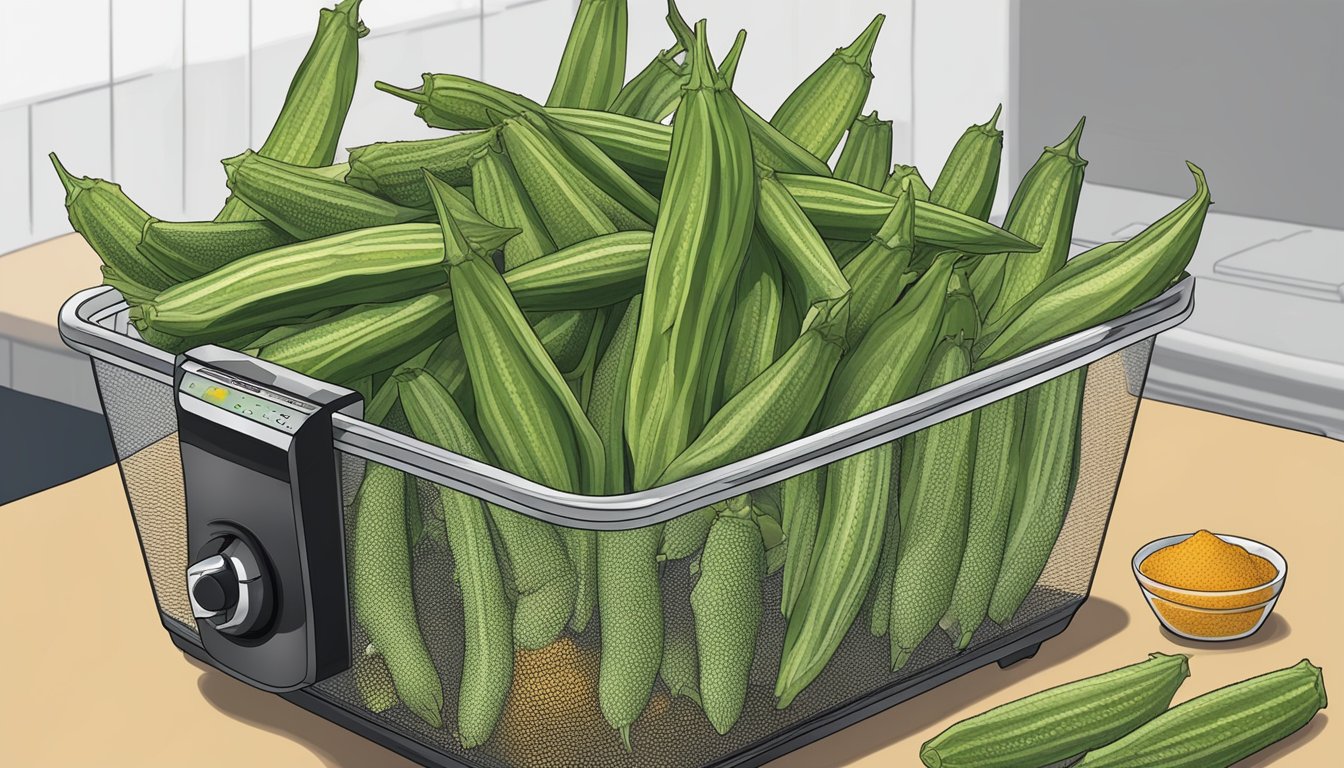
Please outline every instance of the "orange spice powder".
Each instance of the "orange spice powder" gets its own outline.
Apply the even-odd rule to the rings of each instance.
[[[1266,584],[1276,578],[1277,570],[1271,562],[1238,546],[1224,541],[1208,531],[1201,530],[1186,540],[1153,553],[1140,563],[1140,571],[1155,582],[1180,589],[1216,592],[1249,589]],[[1154,607],[1175,628],[1191,636],[1215,638],[1241,635],[1253,628],[1265,610],[1261,604],[1273,596],[1273,588],[1266,588],[1240,595],[1195,595],[1156,588],[1149,590],[1160,599]],[[1239,608],[1248,608],[1242,612],[1210,613],[1199,608],[1229,611]]]

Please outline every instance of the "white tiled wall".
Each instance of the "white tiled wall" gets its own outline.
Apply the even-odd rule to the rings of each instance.
[[[14,3],[0,29],[0,196],[0,253],[68,231],[61,195],[45,154],[54,149],[74,174],[112,177],[149,211],[164,218],[209,218],[226,195],[219,160],[263,142],[316,26],[317,10],[333,0],[266,2],[262,0],[69,0],[61,3]],[[948,149],[966,125],[983,120],[1008,93],[1008,3],[998,0],[681,0],[680,7],[690,22],[708,15],[713,49],[721,57],[740,27],[749,31],[735,89],[767,118],[789,92],[836,48],[848,44],[878,11],[887,16],[873,61],[876,76],[868,107],[893,122],[896,161],[917,162],[932,183]],[[360,7],[371,34],[361,42],[360,80],[342,141],[343,148],[376,140],[421,138],[436,133],[412,117],[409,105],[371,88],[374,79],[415,86],[422,71],[448,71],[476,77],[544,100],[578,0],[379,0]],[[673,41],[665,24],[666,0],[629,0],[628,78]]]

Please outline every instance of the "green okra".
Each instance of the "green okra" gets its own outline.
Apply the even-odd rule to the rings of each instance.
[[[70,176],[53,151],[49,156],[65,191],[65,205],[71,225],[96,252],[105,265],[105,283],[116,288],[133,304],[149,297],[176,282],[136,250],[141,233],[150,216],[126,196],[119,185],[99,179]]]
[[[508,270],[521,266],[556,250],[556,246],[526,192],[509,158],[495,142],[478,150],[469,160],[474,206],[483,217],[501,227],[519,229],[520,233],[504,244],[504,268]]]
[[[977,366],[984,367],[1009,358],[1040,344],[1104,322],[1157,296],[1181,275],[1194,253],[1211,200],[1203,171],[1189,163],[1197,187],[1192,197],[1139,234],[1117,246],[1104,245],[1071,259],[1015,304],[1013,308],[988,327],[977,345]]]
[[[778,172],[777,176],[823,237],[864,241],[878,229],[895,204],[896,197],[834,178]],[[976,254],[1007,252],[1031,253],[1039,250],[1038,246],[989,223],[920,199],[916,196],[915,236],[920,243]]]
[[[318,179],[297,171],[296,167],[255,154],[249,150],[238,156],[224,160],[229,189],[253,211],[282,229],[296,240],[308,240],[357,229],[410,222],[427,218],[430,214],[422,209],[401,206],[344,183]]]
[[[1066,518],[1078,477],[1083,396],[1086,388],[1086,368],[1079,368],[1042,384],[1027,392],[1023,413],[1018,476],[1001,566],[987,610],[989,618],[1001,625],[1009,623],[1044,571]]]
[[[660,122],[673,113],[680,98],[680,91],[684,78],[683,68],[675,59],[684,51],[678,42],[674,47],[659,52],[648,65],[623,86],[606,110],[612,113],[646,121]]]
[[[756,206],[756,191],[750,139],[737,102],[713,67],[701,23],[697,28],[696,48],[690,52],[691,80],[679,108],[658,225],[654,233],[644,287],[625,420],[636,488],[650,488],[708,419],[715,382],[704,374],[718,367],[729,319],[728,302],[746,253]]]
[[[714,505],[716,514],[700,560],[700,575],[690,595],[699,655],[701,703],[706,715],[718,733],[726,734],[738,720],[744,704],[762,615],[762,584],[765,574],[765,547],[747,495]]]
[[[854,621],[877,568],[891,488],[893,445],[884,444],[828,466],[819,524],[807,574],[790,612],[775,691],[779,707],[785,707],[820,674]],[[897,305],[879,318],[836,373],[822,411],[821,426],[835,425],[908,397],[917,390],[923,368],[937,337],[954,259],[951,254],[938,260]]]
[[[365,708],[374,713],[384,712],[395,706],[398,700],[392,677],[382,656],[370,643],[362,652],[357,652],[352,660],[352,674]]]
[[[357,16],[361,0],[342,0],[333,8],[320,10],[317,33],[293,77],[279,114],[257,154],[280,162],[309,167],[329,166],[332,162],[354,93],[358,64],[358,40],[369,32]],[[231,195],[214,221],[236,221],[259,218],[257,214],[235,197]]]
[[[782,580],[781,614],[788,619],[805,582],[810,568],[812,552],[815,545],[825,490],[827,471],[824,467],[789,478],[782,483],[780,504],[782,516],[781,524],[785,540],[786,552]]]
[[[974,440],[974,414],[965,414],[934,425],[914,434],[906,449],[909,454],[909,475],[901,474],[900,535],[891,589],[890,632],[893,670],[901,668],[948,610],[965,546]],[[944,338],[932,355],[920,388],[927,390],[956,380],[970,372],[969,341],[963,332],[952,338]]]
[[[793,286],[792,293],[797,303],[796,310],[803,317],[813,305],[843,298],[850,292],[850,286],[821,237],[786,188],[776,179],[773,171],[763,169],[759,170],[757,218],[759,228],[778,256],[784,276]]]
[[[987,123],[970,126],[954,146],[931,190],[930,201],[935,204],[983,220],[988,218],[992,207],[998,182],[1003,140],[1003,133],[996,126],[1002,108],[1001,104]]]
[[[1078,148],[1085,121],[1084,117],[1062,142],[1046,149],[1024,177],[1012,199],[1003,226],[1007,230],[1041,246],[1038,252],[1026,254],[994,254],[983,258],[973,275],[986,283],[997,283],[990,302],[981,302],[985,321],[992,324],[1009,313],[1016,304],[1063,266],[1068,256],[1075,217],[1087,162],[1079,155]]]
[[[417,619],[412,584],[410,550],[404,516],[404,481],[401,473],[387,466],[369,462],[355,505],[350,571],[351,602],[354,616],[383,656],[399,697],[415,715],[434,728],[442,728],[443,691],[439,676],[428,653]]]
[[[733,313],[723,354],[724,359],[719,394],[716,401],[720,404],[730,399],[774,362],[782,300],[782,277],[778,261],[772,251],[758,239],[753,239],[748,248],[747,256],[737,283],[733,305]]]
[[[455,579],[462,595],[465,642],[458,702],[456,736],[467,749],[487,742],[502,713],[512,683],[514,655],[512,610],[506,595],[494,547],[485,504],[475,497],[438,485],[443,511],[443,525],[454,565]],[[482,456],[469,425],[447,391],[423,370],[399,373],[395,378],[410,427],[416,437],[431,444],[466,455]]]
[[[885,516],[880,556],[870,592],[869,607],[870,612],[869,619],[870,633],[875,637],[886,637],[890,631],[893,587],[893,578],[896,569],[898,552],[902,530],[901,510],[899,501],[903,488],[901,481],[902,471],[908,473],[908,459],[903,448],[912,439],[907,438],[892,444],[892,459],[890,480],[889,503]]]
[[[382,142],[350,148],[349,171],[344,178],[345,183],[403,206],[429,209],[433,206],[423,180],[423,171],[428,170],[440,179],[458,187],[472,183],[470,159],[483,148],[496,143],[497,129],[492,127],[485,130],[467,132],[440,138],[406,141]]]
[[[844,146],[835,164],[835,177],[873,189],[881,190],[888,178],[892,153],[892,121],[880,119],[874,110],[871,114],[856,117],[848,130]]]
[[[546,105],[606,109],[622,88],[626,62],[627,0],[580,0]]]
[[[145,223],[137,249],[144,258],[176,282],[193,279],[245,256],[294,242],[295,238],[273,223],[263,220],[228,222],[171,222],[149,217]]]
[[[908,179],[917,199],[928,202],[931,195],[931,190],[923,179],[917,167],[912,165],[894,164],[881,187],[881,192],[888,195],[896,196]]]
[[[399,388],[395,376],[401,372],[425,369],[431,357],[447,340],[441,339],[420,350],[414,355],[390,370],[382,382],[375,386],[374,396],[366,401],[364,409],[364,421],[381,425],[393,407],[400,402]],[[452,397],[454,388],[439,380]],[[464,408],[458,403],[459,410],[468,413],[471,408]],[[437,378],[434,372],[426,371]],[[460,354],[460,342],[457,348]],[[456,340],[456,333],[451,337]],[[458,384],[457,389],[462,389]]]
[[[1189,675],[1188,656],[1154,653],[1145,661],[1041,691],[958,722],[924,744],[920,752],[921,761],[930,768],[1013,768],[1052,765],[1123,737],[1166,711],[1178,689]],[[1169,765],[1166,761],[1123,764],[1128,765]]]
[[[1226,768],[1299,730],[1312,720],[1318,711],[1327,707],[1327,697],[1321,668],[1304,659],[1294,666],[1249,679],[1192,699],[1161,713],[1112,742],[1088,753],[1076,765],[1082,768],[1102,768],[1138,765],[1160,765],[1166,768]]]
[[[453,301],[447,290],[439,290],[397,302],[361,305],[288,336],[268,343],[256,342],[259,357],[319,379],[339,382],[348,381],[377,372],[406,359],[436,338],[441,338],[446,327],[452,327]]]
[[[890,213],[868,243],[842,270],[843,276],[853,288],[850,300],[850,319],[845,341],[851,348],[859,342],[875,320],[895,305],[910,279],[907,269],[912,258],[915,240],[915,199],[911,185],[907,182]]]
[[[846,131],[863,108],[872,83],[871,58],[885,15],[879,13],[850,45],[838,49],[796,88],[782,103],[769,122],[817,158],[829,159]]]

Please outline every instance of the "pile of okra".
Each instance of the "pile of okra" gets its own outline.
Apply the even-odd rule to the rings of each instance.
[[[72,223],[103,260],[106,283],[121,291],[141,339],[168,351],[218,343],[364,393],[367,419],[562,491],[599,495],[645,490],[732,462],[871,412],[1129,311],[1177,282],[1192,256],[1210,200],[1203,173],[1192,164],[1196,193],[1140,234],[1066,258],[1086,164],[1079,153],[1083,121],[1041,154],[1013,194],[1001,227],[987,222],[998,186],[1002,136],[994,117],[963,132],[931,188],[913,166],[892,163],[892,123],[863,112],[882,15],[805,78],[767,120],[732,90],[746,32],[716,62],[702,20],[692,28],[669,1],[670,46],[627,81],[625,0],[582,0],[545,102],[453,74],[426,74],[418,89],[376,84],[443,136],[351,147],[347,162],[332,164],[357,78],[360,0],[326,9],[273,128],[261,147],[225,160],[230,197],[212,222],[154,219],[109,181],[73,177],[56,161]],[[893,671],[930,635],[942,631],[962,650],[983,622],[1009,623],[1042,572],[1063,522],[1077,471],[1084,368],[903,439],[659,525],[611,533],[556,527],[440,487],[441,518],[423,520],[399,472],[370,463],[355,505],[350,560],[353,616],[371,641],[363,660],[385,663],[392,693],[369,698],[374,709],[403,704],[431,726],[451,728],[466,748],[488,741],[508,700],[516,652],[543,647],[598,622],[600,713],[625,743],[656,688],[693,700],[720,734],[730,731],[742,712],[762,618],[762,581],[781,569],[786,634],[773,695],[783,709],[820,674],[853,624],[890,639]],[[422,535],[450,551],[467,631],[457,690],[445,692],[416,619],[410,553]],[[690,557],[695,578],[687,627],[664,629],[660,570]],[[443,723],[445,694],[456,697],[456,723]]]

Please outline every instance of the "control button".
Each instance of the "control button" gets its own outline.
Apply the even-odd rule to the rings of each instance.
[[[213,613],[223,612],[236,605],[238,597],[238,582],[231,570],[227,572],[214,572],[205,574],[194,583],[192,591],[192,595],[196,603],[202,608]]]

